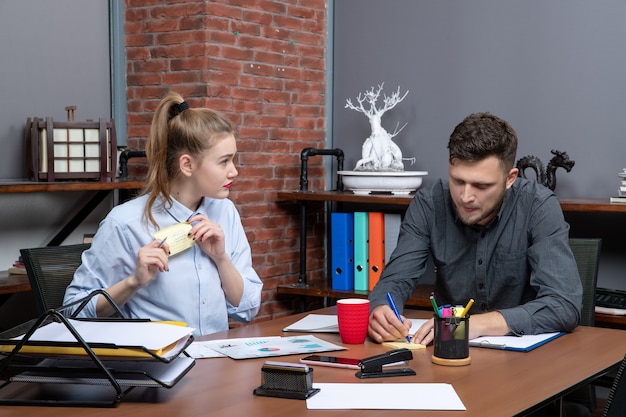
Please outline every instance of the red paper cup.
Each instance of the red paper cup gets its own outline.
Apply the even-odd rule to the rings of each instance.
[[[339,332],[342,342],[348,344],[363,344],[367,335],[370,310],[370,302],[366,299],[351,298],[338,300],[336,304],[337,310]]]

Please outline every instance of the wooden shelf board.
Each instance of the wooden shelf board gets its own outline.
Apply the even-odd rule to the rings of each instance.
[[[277,196],[279,200],[312,201],[330,201],[352,203],[385,204],[391,205],[408,206],[412,200],[414,195],[402,195],[382,194],[357,195],[349,191],[292,191],[288,192],[278,192]],[[622,212],[626,213],[626,204],[610,203],[608,197],[604,199],[600,198],[559,198],[560,203],[563,211],[576,212]]]
[[[39,182],[20,180],[0,180],[0,193],[23,193],[46,192],[79,191],[101,191],[121,189],[141,189],[144,185],[144,180],[125,180],[103,181],[69,181],[47,182]]]
[[[370,292],[366,291],[344,291],[334,290],[325,284],[321,287],[317,286],[303,286],[299,284],[287,284],[277,286],[277,293],[282,294],[297,295],[319,297],[326,297],[335,299],[348,298],[367,298]],[[427,284],[419,284],[416,288],[413,294],[406,302],[406,307],[425,309],[432,309],[432,304],[430,304],[429,297],[435,286]]]
[[[331,201],[351,203],[387,204],[394,205],[401,205],[408,206],[414,195],[395,195],[388,193],[384,193],[364,195],[359,195],[355,194],[350,191],[317,191],[313,192],[303,191],[294,191],[290,192],[278,192],[277,196],[279,200],[314,201]]]

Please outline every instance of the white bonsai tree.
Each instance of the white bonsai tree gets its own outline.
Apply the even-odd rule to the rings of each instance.
[[[382,105],[381,109],[377,108],[377,102],[382,92],[384,83],[379,85],[377,90],[372,87],[364,93],[359,93],[357,98],[358,106],[356,106],[352,103],[351,99],[347,99],[345,108],[353,109],[364,114],[368,117],[371,128],[371,134],[364,142],[362,146],[362,157],[357,163],[354,169],[356,171],[403,171],[404,169],[402,154],[401,150],[392,140],[406,125],[399,129],[397,124],[395,130],[391,134],[384,129],[381,124],[382,115],[387,111],[393,108],[407,96],[408,90],[402,95],[400,93],[400,86],[390,97],[383,93]],[[410,159],[414,162],[414,157]]]

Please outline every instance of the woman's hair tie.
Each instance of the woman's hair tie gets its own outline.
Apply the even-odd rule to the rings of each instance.
[[[189,107],[188,103],[185,101],[182,102],[178,104],[177,105],[177,109],[179,114],[188,109]]]
[[[189,108],[189,106],[186,101],[183,101],[183,102],[172,105],[169,109],[168,116],[169,114],[168,121],[179,115],[181,113]]]

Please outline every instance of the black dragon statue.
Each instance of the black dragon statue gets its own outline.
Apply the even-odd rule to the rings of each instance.
[[[536,176],[538,182],[554,191],[556,184],[556,171],[559,167],[563,168],[569,173],[575,164],[575,161],[571,160],[566,152],[562,152],[557,150],[553,150],[550,152],[554,155],[548,164],[545,170],[543,164],[540,159],[535,156],[530,155],[521,158],[517,161],[516,166],[519,170],[519,175],[524,178],[527,178],[525,174],[526,167],[534,169]]]

